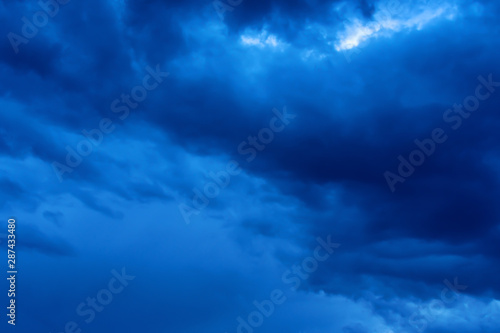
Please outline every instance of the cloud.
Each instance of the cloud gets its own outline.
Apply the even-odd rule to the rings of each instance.
[[[494,1],[413,1],[407,4],[382,1],[244,1],[220,19],[211,1],[71,1],[16,54],[6,37],[0,44],[0,183],[1,215],[20,215],[25,222],[19,229],[19,247],[30,271],[25,284],[40,287],[52,277],[40,267],[60,267],[58,281],[64,280],[62,293],[46,298],[34,288],[26,290],[34,304],[22,316],[36,318],[28,324],[31,331],[58,330],[76,314],[62,310],[97,292],[110,269],[128,264],[137,274],[137,290],[132,287],[89,330],[107,332],[125,317],[124,326],[151,331],[169,329],[181,332],[222,332],[237,327],[236,316],[250,313],[254,299],[268,297],[285,270],[309,253],[316,237],[331,234],[343,249],[306,281],[287,304],[260,329],[264,332],[298,329],[305,332],[399,332],[410,328],[409,317],[420,307],[428,308],[443,288],[443,280],[457,278],[469,287],[459,300],[428,321],[427,332],[474,331],[474,325],[481,325],[486,333],[498,330],[498,313],[499,215],[498,135],[500,90],[496,85],[500,78],[496,27],[500,6]],[[232,159],[239,161],[243,170],[188,227],[176,208]],[[442,128],[449,138],[392,193],[383,175],[386,170],[397,172],[401,156],[408,159],[418,140],[428,139],[435,128]],[[94,129],[106,117],[117,127],[60,183],[51,165],[55,161],[66,163],[68,150],[86,138],[81,131]],[[248,164],[237,147],[269,124],[273,108],[285,108],[298,117]],[[123,120],[112,109],[113,100],[124,98],[143,80],[146,66],[157,66],[171,74]],[[461,117],[460,130],[454,131],[442,115],[476,91],[479,77],[492,75],[491,96],[474,112]],[[31,19],[35,6],[24,2],[0,2],[1,34],[21,33],[23,15]],[[49,320],[35,313],[50,299],[58,315]],[[88,280],[78,276],[82,271],[88,272]]]
[[[59,237],[49,236],[47,235],[39,228],[33,225],[25,225],[17,228],[17,235],[19,240],[17,243],[18,248],[22,250],[28,249],[31,250],[38,251],[47,255],[58,256],[73,256],[76,254],[75,250],[69,242]]]

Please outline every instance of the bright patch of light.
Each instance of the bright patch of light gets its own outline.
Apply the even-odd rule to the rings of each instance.
[[[272,35],[270,36],[266,39],[266,44],[271,45],[274,47],[276,47],[278,45],[277,40],[275,36]]]
[[[246,36],[241,36],[241,39],[244,45],[249,45],[253,46],[255,45],[264,46],[259,38],[254,38]]]
[[[240,37],[241,39],[241,43],[246,46],[255,46],[263,48],[265,47],[269,47],[277,49],[282,49],[286,44],[281,41],[274,35],[268,33],[265,29],[260,33],[246,33]]]
[[[414,29],[421,30],[425,24],[440,17],[444,17],[448,19],[454,19],[457,9],[455,5],[443,3],[433,6],[427,4],[413,7],[411,3],[394,8],[385,3],[381,3],[377,8],[373,16],[373,20],[366,22],[359,18],[355,18],[351,21],[345,23],[345,30],[338,33],[335,47],[337,51],[346,50],[356,47],[362,42],[374,37],[385,36],[389,36],[393,33],[406,29]]]

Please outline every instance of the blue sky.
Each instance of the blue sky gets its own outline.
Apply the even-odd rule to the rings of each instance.
[[[165,332],[250,333],[286,332],[305,333],[496,332],[500,331],[500,226],[499,193],[500,59],[499,3],[494,1],[421,0],[417,1],[230,0],[210,1],[123,0],[0,1],[0,165],[0,216],[17,218],[17,323],[11,327],[2,313],[2,332]],[[7,222],[0,234],[2,252],[6,253]]]

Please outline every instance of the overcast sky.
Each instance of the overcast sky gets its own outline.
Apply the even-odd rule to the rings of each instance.
[[[442,0],[399,1],[247,0],[168,0],[0,1],[0,204],[2,253],[6,253],[7,218],[17,218],[17,306],[16,327],[7,324],[6,309],[1,314],[2,331],[17,332],[277,333],[409,333],[500,332],[500,153],[500,26],[498,1]],[[8,268],[2,255],[2,276]],[[4,294],[2,309],[9,304]]]

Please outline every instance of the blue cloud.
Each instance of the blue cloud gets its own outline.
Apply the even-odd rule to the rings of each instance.
[[[239,332],[397,332],[421,329],[430,332],[498,332],[499,213],[498,135],[500,92],[497,19],[500,7],[495,1],[272,1],[81,1],[43,0],[39,2],[0,2],[1,33],[0,54],[0,210],[5,218],[15,215],[18,225],[19,294],[18,323],[20,331],[61,332],[72,321],[83,331],[106,332],[115,330],[197,332],[237,332],[241,316],[249,324]],[[108,287],[111,271],[123,267],[137,278],[89,324],[74,310]],[[309,274],[300,265],[316,248],[316,238],[330,236],[343,247]],[[267,317],[254,303],[262,304],[276,288],[287,289],[287,301]],[[289,292],[281,277],[293,267],[295,275],[308,274],[297,290]],[[188,225],[179,207],[192,208]],[[239,170],[228,177],[229,163]],[[436,130],[447,139],[436,142]],[[466,289],[454,287],[455,277]],[[252,326],[252,315],[263,323]]]

